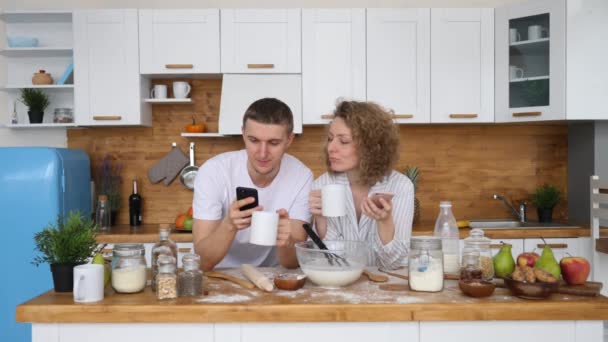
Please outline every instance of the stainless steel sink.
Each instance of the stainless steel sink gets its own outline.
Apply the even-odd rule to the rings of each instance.
[[[469,223],[470,228],[495,229],[511,229],[515,228],[528,229],[544,229],[567,228],[580,228],[577,226],[573,226],[562,223],[551,223],[531,222],[527,222],[523,223],[515,220],[509,219],[484,219],[480,220],[470,220]]]

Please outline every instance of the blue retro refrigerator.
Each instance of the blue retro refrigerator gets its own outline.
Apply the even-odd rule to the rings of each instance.
[[[49,264],[41,264],[38,268],[30,263],[35,255],[33,238],[35,233],[41,230],[50,223],[56,224],[58,214],[66,215],[71,211],[78,210],[91,217],[90,159],[83,150],[37,147],[0,147],[0,233],[2,237],[0,248],[0,279],[0,341],[26,342],[31,340],[31,324],[15,323],[15,309],[17,305],[54,287]]]

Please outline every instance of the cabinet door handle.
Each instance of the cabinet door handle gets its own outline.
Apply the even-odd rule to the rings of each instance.
[[[193,68],[193,64],[167,64],[164,66],[168,69],[191,69]]]
[[[178,248],[178,252],[181,253],[189,253],[191,252],[191,248]]]
[[[512,116],[515,117],[526,117],[541,116],[542,114],[542,112],[515,112],[517,113],[512,113]]]
[[[414,117],[414,115],[412,114],[394,114],[391,116],[395,119],[410,119]]]
[[[274,68],[274,64],[247,64],[247,68],[252,69],[270,69]]]
[[[323,119],[333,119],[334,117],[334,115],[332,114],[327,114],[319,116]]]
[[[460,119],[477,118],[478,116],[479,115],[474,113],[466,114],[458,114],[452,113],[454,114],[450,114],[449,117],[455,119]]]
[[[561,249],[568,248],[568,244],[564,243],[557,243],[553,244],[537,244],[537,248],[541,249],[545,247],[546,246],[548,246],[553,249]]]
[[[93,116],[93,120],[100,121],[117,121],[122,119],[122,117],[120,116]]]

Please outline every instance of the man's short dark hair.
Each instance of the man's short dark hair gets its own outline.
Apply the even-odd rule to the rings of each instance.
[[[287,104],[275,98],[262,98],[252,103],[246,111],[243,117],[243,128],[244,128],[247,120],[250,119],[263,124],[272,124],[285,125],[287,128],[287,133],[290,134],[293,132],[293,115],[291,110]]]

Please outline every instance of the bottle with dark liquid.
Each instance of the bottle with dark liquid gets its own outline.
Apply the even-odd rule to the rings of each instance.
[[[142,197],[138,193],[137,186],[137,182],[135,178],[133,181],[133,192],[129,198],[129,220],[131,226],[140,226],[142,223]]]

